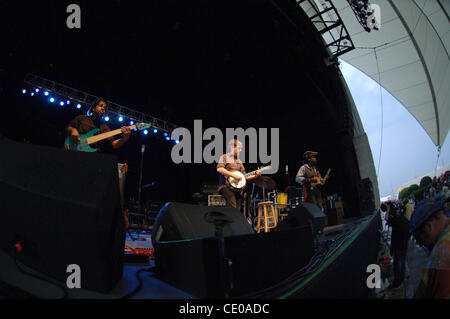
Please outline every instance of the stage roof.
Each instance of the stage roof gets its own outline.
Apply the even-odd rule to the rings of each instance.
[[[448,15],[450,7],[450,1],[434,0],[373,0],[369,3],[378,5],[381,10],[381,29],[367,32],[359,22],[347,0],[331,0],[335,7],[352,41],[355,48],[349,52],[342,54],[339,58],[359,69],[377,82],[401,102],[404,107],[414,116],[437,146],[442,146],[448,133],[450,122],[450,71],[448,50],[450,46],[450,25]],[[305,2],[300,5],[311,18],[316,10]],[[327,6],[327,0],[313,0],[320,10]],[[332,12],[326,12],[322,17],[334,18]],[[323,33],[323,39],[327,41],[330,33]]]

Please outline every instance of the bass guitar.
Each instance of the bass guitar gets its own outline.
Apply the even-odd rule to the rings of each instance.
[[[81,142],[76,142],[70,135],[65,139],[64,148],[68,150],[72,150],[88,152],[97,152],[97,148],[90,146],[100,141],[114,136],[122,133],[121,129],[118,129],[100,134],[99,135],[100,129],[96,128],[84,134],[79,135]],[[151,126],[150,124],[141,123],[137,123],[137,124],[127,127],[131,130],[135,129],[142,130]]]
[[[237,171],[232,171],[233,174],[237,174],[241,177],[241,181],[236,181],[236,179],[232,177],[231,176],[226,179],[226,185],[233,189],[234,190],[241,190],[245,187],[247,182],[246,179],[247,178],[256,174],[258,170],[262,172],[266,170],[271,169],[271,166],[266,166],[259,169],[246,174],[245,175],[241,172],[236,170]]]

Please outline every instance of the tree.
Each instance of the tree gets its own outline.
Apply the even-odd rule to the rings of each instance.
[[[409,192],[409,187],[404,188],[401,192],[400,192],[398,197],[399,197],[400,200],[402,200],[407,196],[409,195],[410,191]]]
[[[432,181],[431,177],[427,176],[425,176],[421,179],[420,184],[420,186],[421,188],[426,186],[432,183]]]

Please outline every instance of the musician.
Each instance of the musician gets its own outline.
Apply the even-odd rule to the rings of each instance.
[[[70,122],[66,128],[67,135],[79,143],[80,139],[79,134],[85,134],[92,130],[97,128],[100,129],[100,134],[110,131],[110,128],[105,124],[101,122],[101,118],[106,112],[107,108],[107,104],[105,100],[99,99],[94,105],[92,109],[92,116],[81,115],[77,116]],[[97,149],[101,152],[110,152],[121,147],[130,139],[131,130],[127,127],[122,127],[121,130],[123,134],[123,138],[114,140],[112,137],[101,141],[97,142]]]
[[[100,99],[92,106],[92,116],[81,115],[77,116],[70,122],[66,128],[67,135],[79,143],[81,142],[79,134],[85,134],[96,128],[100,129],[99,135],[100,134],[111,131],[107,125],[101,122],[101,118],[106,113],[107,107],[106,100]],[[119,139],[114,139],[111,137],[100,141],[94,144],[99,152],[109,153],[123,146],[130,138],[131,130],[127,127],[122,127],[121,129],[123,136]],[[118,164],[119,176],[120,196],[122,209],[125,223],[125,228],[129,228],[129,222],[127,216],[128,211],[127,202],[124,197],[125,179],[125,175],[128,169],[128,164]]]
[[[320,207],[322,211],[324,210],[322,200],[321,187],[320,185],[312,186],[311,183],[316,181],[321,177],[320,173],[317,168],[317,158],[318,152],[306,151],[303,155],[303,164],[300,168],[297,174],[295,179],[297,183],[303,184],[305,198],[306,202],[310,202],[315,204]]]
[[[232,171],[238,171],[245,175],[246,174],[244,166],[242,162],[239,158],[239,155],[242,149],[242,144],[238,139],[233,139],[228,144],[229,152],[221,156],[217,165],[217,171],[219,174],[219,186],[218,191],[225,199],[228,207],[233,207],[240,210],[242,201],[243,190],[235,190],[226,184],[226,180],[229,176],[239,181],[240,181],[242,177]],[[258,178],[262,173],[258,170],[255,175],[245,178],[248,181]]]

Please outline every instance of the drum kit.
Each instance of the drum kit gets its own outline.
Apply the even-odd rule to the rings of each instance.
[[[284,192],[277,190],[277,183],[270,177],[262,175],[250,183],[251,191],[244,193],[244,214],[251,223],[256,222],[257,216],[257,211],[258,203],[267,201],[272,202],[277,213],[278,223],[286,212],[303,202],[303,197],[301,188],[288,186]],[[256,185],[259,188],[255,188]]]

